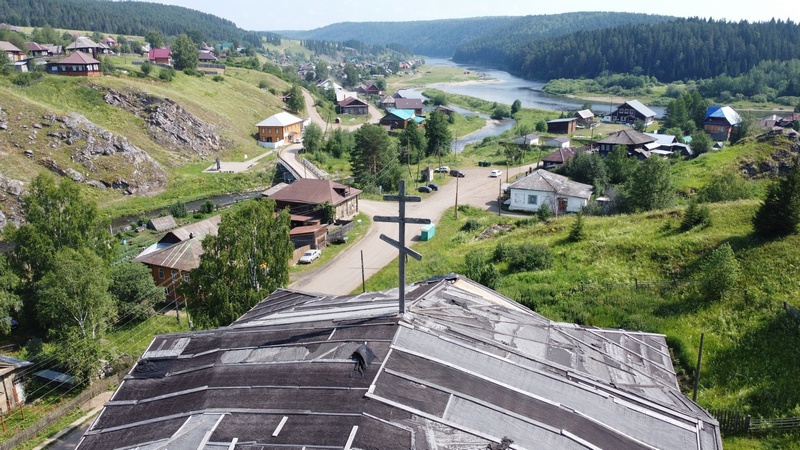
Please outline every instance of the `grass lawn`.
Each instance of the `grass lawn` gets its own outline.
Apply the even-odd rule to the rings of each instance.
[[[423,66],[412,75],[392,76],[387,78],[387,91],[391,92],[400,89],[425,86],[438,83],[471,82],[478,82],[487,80],[477,73],[452,67],[430,66]]]

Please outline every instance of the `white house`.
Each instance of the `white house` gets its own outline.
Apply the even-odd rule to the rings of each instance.
[[[536,146],[540,144],[540,137],[535,134],[526,134],[528,135],[521,136],[514,139],[513,138],[513,142],[518,145],[525,146]]]
[[[548,204],[552,211],[559,213],[572,212],[579,212],[587,203],[592,194],[593,186],[572,181],[566,177],[552,173],[544,169],[540,169],[527,176],[516,181],[509,186],[510,198],[509,209],[513,211],[538,211],[542,204]]]
[[[552,138],[546,141],[545,144],[546,147],[550,147],[565,148],[570,146],[570,139],[565,137],[555,137],[557,138]]]

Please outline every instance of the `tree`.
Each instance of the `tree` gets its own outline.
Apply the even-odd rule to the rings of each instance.
[[[84,247],[79,250],[64,248],[54,254],[51,268],[42,278],[37,286],[37,311],[40,324],[46,327],[54,338],[61,339],[74,332],[82,338],[99,339],[115,318],[116,308],[108,291],[110,282],[106,263],[89,249]]]
[[[164,37],[160,31],[151,30],[147,32],[144,36],[145,41],[150,44],[151,49],[154,49],[163,47],[165,42]]]
[[[200,212],[204,214],[209,214],[213,213],[216,209],[216,206],[213,200],[208,199],[201,205],[200,210]]]
[[[152,71],[155,65],[151,63],[152,62],[145,60],[140,67],[141,72],[146,76],[150,76],[149,75]]]
[[[495,266],[483,252],[476,250],[472,250],[465,255],[464,262],[464,268],[462,273],[468,278],[477,282],[491,289],[496,289],[501,277],[499,272]]]
[[[513,115],[520,111],[522,107],[521,102],[519,99],[515,99],[511,106],[511,114]]]
[[[793,169],[778,181],[769,186],[765,199],[757,211],[753,219],[755,232],[765,238],[783,237],[796,232],[800,221],[800,168],[799,161],[795,161]]]
[[[547,130],[547,124],[545,120],[543,119],[538,120],[535,125],[535,130],[538,132],[546,132]]]
[[[433,111],[429,116],[425,124],[425,136],[427,140],[427,150],[426,155],[429,156],[435,155],[439,156],[449,154],[452,136],[448,127],[446,115],[440,111]]]
[[[419,160],[421,151],[427,147],[427,140],[424,133],[420,129],[415,121],[410,121],[407,126],[400,135],[399,140],[401,146],[404,150],[407,158],[406,162],[410,164],[415,163]]]
[[[275,202],[268,199],[250,201],[238,210],[223,218],[216,236],[208,235],[203,240],[204,253],[201,258],[200,266],[193,271],[189,283],[181,283],[180,290],[187,298],[187,308],[196,326],[207,328],[229,325],[274,290],[286,286],[289,280],[288,267],[294,249],[289,237],[290,217],[287,209],[275,215]]]
[[[11,269],[4,254],[0,254],[0,336],[7,335],[11,330],[11,317],[22,308],[22,301],[16,293],[19,283],[19,279]]]
[[[292,84],[291,88],[283,93],[287,96],[286,104],[289,109],[294,112],[299,113],[303,111],[305,106],[304,96],[298,84]]]
[[[310,123],[303,131],[303,142],[305,151],[311,154],[315,154],[323,149],[324,142],[322,129],[314,123]]]
[[[686,231],[699,226],[706,227],[711,225],[711,215],[710,210],[707,205],[700,205],[699,199],[695,196],[690,202],[681,222],[681,230]]]
[[[625,186],[624,206],[627,211],[646,211],[666,208],[672,205],[674,198],[674,192],[671,179],[670,164],[666,160],[659,158],[649,158],[639,163]]]
[[[317,79],[325,80],[329,77],[328,62],[320,58],[315,65],[315,69],[314,71]]]
[[[492,119],[499,120],[508,117],[510,117],[513,112],[505,105],[498,105],[494,110],[491,116]]]
[[[571,228],[568,236],[568,240],[572,242],[580,242],[586,238],[586,234],[584,230],[583,212],[578,212]]]
[[[186,205],[183,201],[179,201],[174,204],[170,206],[169,210],[170,214],[175,218],[184,218],[188,216],[188,209]]]
[[[150,270],[146,265],[136,262],[128,261],[112,266],[110,276],[111,280],[109,292],[117,308],[120,321],[125,322],[129,320],[141,321],[149,317],[155,304],[165,301],[166,295],[164,289],[156,285]]]
[[[355,146],[350,155],[350,161],[355,181],[359,186],[366,188],[382,186],[386,190],[393,190],[400,178],[401,171],[398,162],[398,153],[387,132],[382,126],[374,124],[365,124],[354,133],[355,141]]]
[[[580,152],[574,157],[567,161],[565,172],[567,176],[578,182],[592,185],[602,189],[608,181],[608,177],[605,163],[600,155],[596,153]]]
[[[690,136],[692,137],[691,146],[693,151],[696,156],[706,153],[712,149],[713,144],[713,140],[709,134],[702,130],[697,130]]]
[[[52,267],[54,254],[65,247],[77,250],[88,248],[105,261],[110,262],[115,252],[112,236],[108,232],[108,224],[106,220],[101,219],[94,203],[85,200],[81,197],[79,186],[70,179],[64,179],[58,186],[51,175],[38,175],[31,183],[29,193],[24,197],[22,210],[26,223],[15,230],[10,230],[9,241],[17,243],[10,255],[10,263],[24,282],[35,283]]]
[[[698,193],[699,200],[705,202],[717,202],[732,201],[751,198],[753,194],[752,188],[748,182],[734,172],[727,171],[723,173],[714,174],[711,178],[711,182],[701,188]]]
[[[0,52],[0,75],[9,75],[12,71],[12,67],[8,64],[10,64],[10,59],[5,52]]]
[[[741,271],[740,266],[731,247],[728,243],[724,243],[714,250],[705,258],[700,267],[700,275],[698,287],[702,295],[709,300],[716,300],[721,298],[728,292],[734,288]]]
[[[355,142],[353,133],[348,131],[336,128],[333,132],[325,145],[326,151],[336,158],[341,158],[350,154],[355,146]]]
[[[730,139],[730,144],[734,145],[750,135],[754,126],[754,120],[750,114],[743,116],[741,121],[732,131]]]
[[[192,70],[196,69],[199,62],[198,56],[199,52],[196,45],[188,35],[182,34],[176,38],[171,50],[172,57],[175,69],[177,70],[192,69]]]
[[[628,180],[636,167],[637,161],[628,157],[626,147],[622,145],[616,145],[605,160],[609,182],[613,184],[623,184]]]
[[[344,77],[343,84],[344,87],[354,87],[358,83],[360,79],[357,68],[351,63],[347,63],[343,70],[345,78]]]

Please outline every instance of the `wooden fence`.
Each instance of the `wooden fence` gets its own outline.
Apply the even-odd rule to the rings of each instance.
[[[745,434],[796,431],[800,429],[800,417],[778,418],[754,418],[749,415],[743,414],[737,411],[721,410],[710,410],[709,412],[718,420],[721,432],[725,434]]]

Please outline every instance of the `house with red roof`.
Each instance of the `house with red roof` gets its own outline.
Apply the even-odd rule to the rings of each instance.
[[[120,45],[116,40],[109,36],[105,36],[107,37],[102,38],[100,42],[108,47],[119,47]]]
[[[165,48],[151,49],[148,54],[148,59],[151,63],[159,65],[163,65],[172,66],[171,51],[170,47],[163,47]]]
[[[331,220],[349,219],[359,212],[358,199],[362,191],[358,189],[328,180],[308,179],[300,179],[275,192],[266,192],[262,194],[276,202],[276,212],[289,207],[293,227],[324,224],[326,222],[325,211],[321,206],[328,203],[336,209]]]
[[[100,66],[100,62],[89,55],[79,51],[75,51],[74,53],[54,63],[48,63],[47,68],[47,72],[51,74],[74,76],[96,76],[103,75]]]
[[[24,46],[27,52],[30,57],[41,57],[48,56],[48,48],[39,44],[35,42],[26,42]]]

